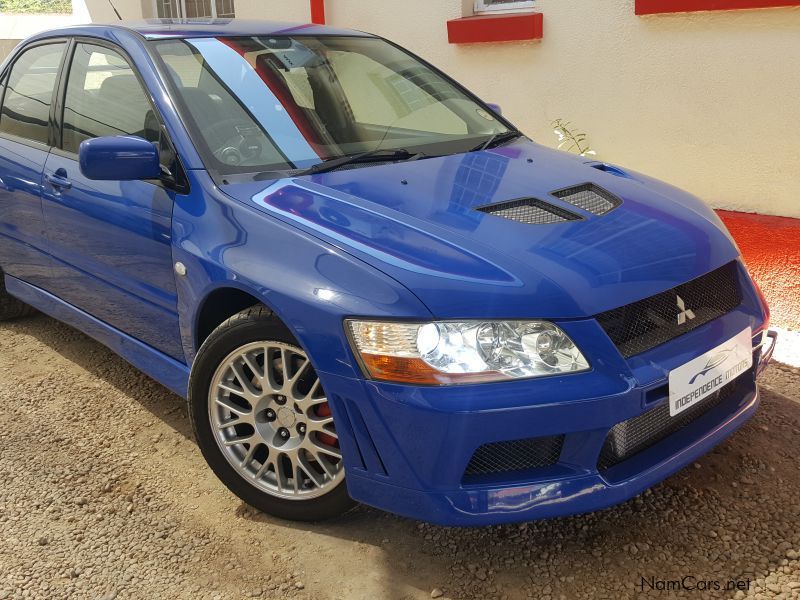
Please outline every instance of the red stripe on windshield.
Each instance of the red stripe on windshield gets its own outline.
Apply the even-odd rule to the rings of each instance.
[[[300,133],[318,156],[322,157],[326,154],[323,147],[324,145],[317,132],[304,113],[303,108],[298,105],[285,82],[270,72],[268,68],[259,65],[258,59],[253,68],[272,93],[276,97],[295,125]],[[234,39],[220,37],[216,39],[232,49],[244,58],[247,51]]]

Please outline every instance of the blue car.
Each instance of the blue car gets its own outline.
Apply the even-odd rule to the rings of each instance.
[[[0,313],[4,320],[40,310],[85,332],[185,399],[201,453],[220,480],[246,503],[280,518],[315,521],[340,514],[360,502],[415,519],[450,525],[486,525],[591,511],[629,499],[707,452],[752,417],[759,401],[756,381],[775,347],[764,298],[749,276],[734,242],[712,209],[687,193],[628,169],[548,149],[527,138],[499,112],[420,58],[375,35],[318,26],[239,21],[162,21],[80,27],[43,32],[23,42],[0,68]]]

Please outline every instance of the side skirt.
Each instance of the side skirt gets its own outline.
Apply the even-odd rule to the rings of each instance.
[[[85,312],[41,289],[6,274],[5,279],[7,292],[44,313],[81,331],[109,348],[137,368],[181,397],[186,398],[188,394],[189,367],[99,320]]]

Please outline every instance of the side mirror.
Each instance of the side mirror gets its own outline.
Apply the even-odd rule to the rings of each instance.
[[[141,138],[132,136],[114,136],[89,139],[82,142],[79,149],[79,161],[81,173],[86,177],[93,180],[132,180],[155,179],[160,178],[159,152],[153,144]]]
[[[502,115],[502,109],[500,105],[499,104],[491,103],[486,103],[488,107],[498,115]]]

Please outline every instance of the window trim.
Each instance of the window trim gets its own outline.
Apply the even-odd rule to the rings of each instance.
[[[678,13],[688,13],[702,11],[725,11],[774,8],[796,6],[800,5],[800,0],[635,0],[635,15],[644,15]]]
[[[447,21],[448,40],[449,44],[463,44],[513,42],[525,42],[543,39],[543,13],[535,11],[524,11],[507,13],[486,13]]]
[[[474,0],[474,14],[478,15],[483,14],[498,14],[519,12],[531,10],[535,7],[535,0],[519,0],[501,5],[497,5],[487,4],[487,0]]]
[[[59,79],[56,87],[57,95],[53,108],[54,143],[50,151],[57,155],[77,161],[78,154],[63,149],[63,132],[66,92],[76,47],[80,44],[87,44],[102,47],[118,53],[126,62],[142,88],[147,99],[159,123],[161,130],[174,154],[178,165],[177,173],[173,173],[174,183],[163,177],[156,180],[147,180],[183,194],[189,193],[189,185],[181,159],[176,147],[165,125],[164,120],[153,95],[130,56],[121,46],[102,38],[96,38],[88,36],[76,36],[69,39],[69,45],[65,53],[65,57],[69,62],[62,62]]]
[[[0,81],[7,83],[14,66],[23,54],[29,50],[41,46],[55,44],[64,44],[64,49],[58,69],[50,105],[50,111],[48,117],[48,142],[43,142],[0,131],[0,137],[18,143],[34,148],[46,151],[54,148],[55,136],[54,125],[56,104],[58,100],[59,89],[66,58],[70,51],[71,38],[64,36],[45,38],[33,41],[18,48],[16,52],[12,55],[0,74]],[[0,114],[4,105],[7,86],[3,86],[0,96]]]

